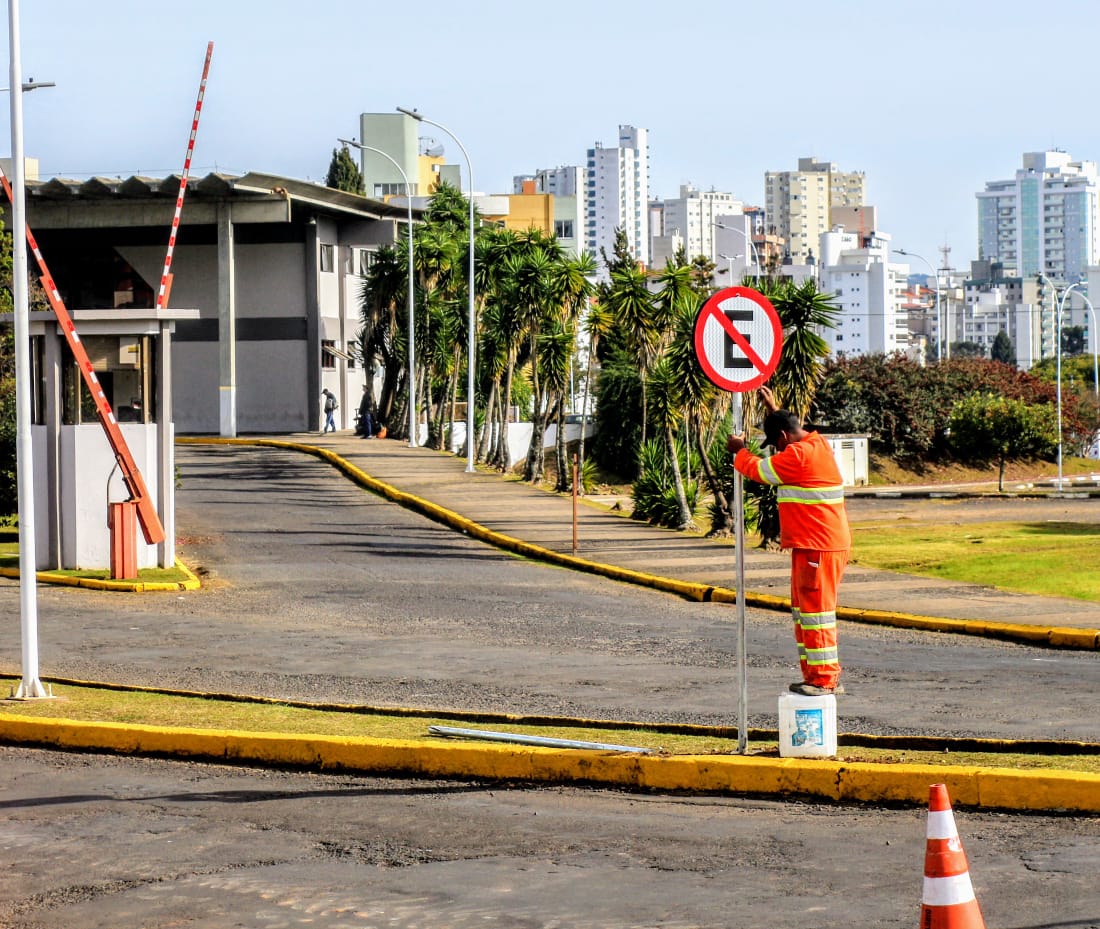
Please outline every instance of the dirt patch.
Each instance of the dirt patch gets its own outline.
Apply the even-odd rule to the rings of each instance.
[[[996,466],[985,468],[970,467],[956,462],[924,465],[920,470],[906,468],[891,459],[873,459],[870,463],[871,485],[886,485],[996,483],[998,479],[998,470]],[[1006,466],[1005,475],[1006,485],[1010,483],[1025,483],[1058,478],[1058,463],[1041,460],[1010,461]],[[1065,458],[1063,462],[1063,476],[1070,476],[1100,472],[1100,461],[1083,458]]]

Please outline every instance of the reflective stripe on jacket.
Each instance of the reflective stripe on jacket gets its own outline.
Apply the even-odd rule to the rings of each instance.
[[[816,432],[809,432],[803,439],[789,444],[784,450],[764,459],[742,449],[737,453],[734,464],[737,470],[751,480],[777,486],[782,547],[829,551],[845,551],[851,548],[851,538],[844,505],[843,480],[828,442]]]

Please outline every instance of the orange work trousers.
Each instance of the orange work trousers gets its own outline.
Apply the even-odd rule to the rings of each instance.
[[[805,549],[792,549],[791,591],[792,616],[803,682],[832,689],[837,685],[841,671],[838,653],[836,614],[839,587],[848,559],[848,551],[820,551]]]

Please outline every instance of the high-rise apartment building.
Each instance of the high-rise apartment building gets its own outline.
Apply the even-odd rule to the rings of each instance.
[[[585,171],[585,248],[599,260],[602,248],[610,255],[614,247],[616,228],[624,231],[632,253],[639,263],[648,266],[650,257],[649,224],[649,158],[647,130],[621,124],[617,147],[605,148],[599,143],[587,152]],[[599,274],[606,275],[606,269],[601,266]]]
[[[1084,277],[1088,265],[1097,263],[1098,176],[1096,163],[1087,161],[1074,162],[1067,153],[1058,151],[1024,153],[1022,166],[1011,180],[989,181],[983,191],[977,193],[979,226],[979,260],[999,263],[1025,279],[1041,273],[1055,282],[1074,282]]]
[[[960,341],[978,343],[988,356],[999,331],[1004,331],[1012,342],[1018,369],[1027,370],[1041,359],[1055,354],[1055,326],[1053,301],[1040,299],[1038,284],[1034,277],[1024,278],[1012,273],[1006,273],[1000,262],[972,261],[970,274],[963,283],[964,297],[960,323],[948,330]]]
[[[725,217],[743,214],[743,203],[730,193],[715,191],[699,191],[689,184],[680,186],[679,197],[663,201],[663,230],[657,230],[657,234],[681,237],[689,261],[701,255],[713,260],[717,258],[715,240],[719,222]],[[747,242],[742,242],[739,251],[747,251]]]
[[[909,341],[908,318],[904,306],[908,287],[907,280],[908,265],[892,263],[889,257],[889,235],[873,232],[865,236],[838,228],[820,236],[819,288],[834,295],[833,300],[840,310],[835,328],[826,334],[833,352],[850,356],[906,351]]]
[[[786,239],[790,259],[796,264],[806,263],[818,245],[822,234],[832,229],[834,222],[831,210],[836,207],[859,207],[864,204],[865,176],[863,172],[841,172],[836,165],[811,158],[799,158],[797,171],[765,172],[765,210],[769,232]]]

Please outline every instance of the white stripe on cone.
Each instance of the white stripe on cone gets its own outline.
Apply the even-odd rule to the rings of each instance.
[[[958,834],[952,810],[944,810],[942,811],[929,811],[927,815],[927,839],[933,839],[940,840],[957,838]]]
[[[976,900],[969,873],[967,872],[956,876],[937,878],[924,877],[922,903],[927,906],[949,906],[967,903]]]

